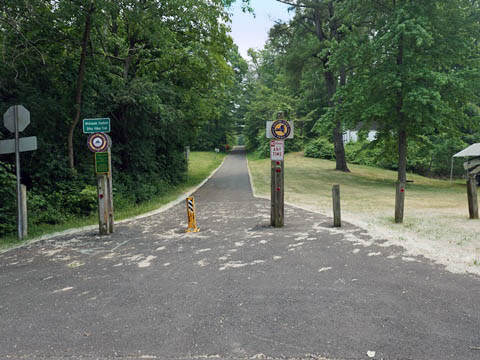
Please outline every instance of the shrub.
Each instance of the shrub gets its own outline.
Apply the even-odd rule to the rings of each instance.
[[[331,160],[335,158],[334,151],[334,145],[325,138],[319,138],[312,140],[306,144],[304,149],[306,157],[317,158],[327,159]]]
[[[16,186],[15,177],[12,173],[12,169],[7,165],[0,163],[0,236],[7,233],[14,232],[16,228]]]
[[[71,194],[67,197],[71,211],[71,213],[76,214],[83,216],[87,216],[97,209],[97,191],[96,186],[88,185],[77,194]]]

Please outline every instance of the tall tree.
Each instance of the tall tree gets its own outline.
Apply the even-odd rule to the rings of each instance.
[[[95,5],[93,1],[88,4],[86,8],[81,7],[85,17],[84,23],[83,34],[81,42],[81,49],[79,65],[76,84],[75,97],[75,108],[74,117],[69,129],[67,141],[68,141],[68,151],[69,165],[71,169],[75,169],[73,138],[75,129],[79,121],[81,115],[82,101],[82,94],[85,76],[86,66],[87,50],[89,43],[92,26],[92,17],[95,11]]]
[[[149,199],[184,178],[186,167],[183,151],[184,145],[194,145],[199,129],[217,125],[219,137],[223,142],[236,114],[232,114],[238,92],[235,72],[246,65],[230,57],[234,51],[233,43],[227,32],[228,15],[221,0],[47,0],[1,0],[0,8],[0,114],[11,105],[21,103],[31,111],[32,121],[25,135],[37,135],[41,151],[24,153],[22,178],[29,189],[37,216],[31,215],[32,222],[58,222],[70,216],[87,213],[94,207],[94,199],[80,205],[92,191],[91,159],[77,125],[83,117],[107,116],[112,119],[112,162],[116,172],[116,197],[120,203],[132,203]],[[11,171],[11,167],[1,165],[0,187],[9,185],[3,173]],[[8,164],[11,160],[8,155],[1,155],[0,162]],[[0,202],[0,213],[10,205]],[[10,135],[0,129],[0,139]],[[69,170],[72,163],[77,171]],[[69,158],[68,150],[76,156]]]
[[[341,14],[338,9],[344,0],[276,0],[292,6],[296,12],[292,25],[300,27],[299,31],[303,31],[312,34],[317,38],[319,46],[315,50],[314,56],[320,60],[320,65],[322,69],[328,98],[328,107],[333,109],[336,105],[334,96],[338,88],[346,84],[347,74],[343,65],[338,67],[331,60],[335,45],[344,40],[344,33],[341,27],[345,27],[346,17]],[[343,139],[343,124],[341,116],[337,116],[333,119],[334,123],[332,140],[333,139],[336,162],[336,170],[349,172],[346,160]]]
[[[344,101],[338,111],[353,118],[369,122],[375,121],[381,126],[384,136],[396,135],[398,147],[398,181],[404,183],[406,179],[408,138],[413,138],[429,129],[446,129],[464,115],[464,105],[476,98],[475,85],[479,76],[479,14],[477,2],[468,0],[425,0],[421,1],[401,0],[348,0],[344,12],[354,25],[337,53],[337,58],[347,58],[355,66],[352,77],[338,95]]]

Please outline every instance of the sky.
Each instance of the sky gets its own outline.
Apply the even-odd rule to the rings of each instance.
[[[240,54],[246,59],[248,58],[247,51],[249,48],[262,49],[268,37],[268,31],[274,24],[277,19],[288,20],[293,17],[293,12],[288,12],[288,5],[279,2],[275,0],[251,0],[251,5],[255,12],[255,16],[249,13],[243,13],[240,6],[240,0],[237,0],[237,4],[232,7],[229,12],[233,13],[232,22],[230,25],[232,29],[231,35],[238,46]]]

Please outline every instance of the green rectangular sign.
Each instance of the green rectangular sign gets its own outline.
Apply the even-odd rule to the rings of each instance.
[[[107,152],[97,152],[99,153],[95,153],[95,170],[96,174],[107,174],[110,172],[109,165],[109,153]]]
[[[111,131],[110,124],[110,119],[108,118],[97,118],[93,119],[84,119],[83,122],[83,133],[86,134],[92,133],[101,132],[107,133]]]

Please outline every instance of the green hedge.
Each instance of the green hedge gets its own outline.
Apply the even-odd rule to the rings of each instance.
[[[335,159],[334,149],[334,145],[325,138],[317,138],[307,143],[304,149],[304,153],[306,157],[327,159],[331,160]]]
[[[451,158],[453,154],[469,145],[459,139],[442,136],[432,139],[426,136],[416,139],[409,139],[408,145],[407,170],[416,173],[427,176],[446,177],[450,175]],[[357,142],[353,142],[345,144],[345,154],[348,163],[371,166],[375,166],[387,169],[396,170],[398,166],[397,140],[393,137],[384,137],[371,142],[364,139]],[[328,160],[335,160],[334,146],[327,138],[318,138],[309,141],[304,148],[304,153],[306,157],[327,159]],[[454,164],[454,174],[459,176],[463,174],[462,160],[458,159]]]

